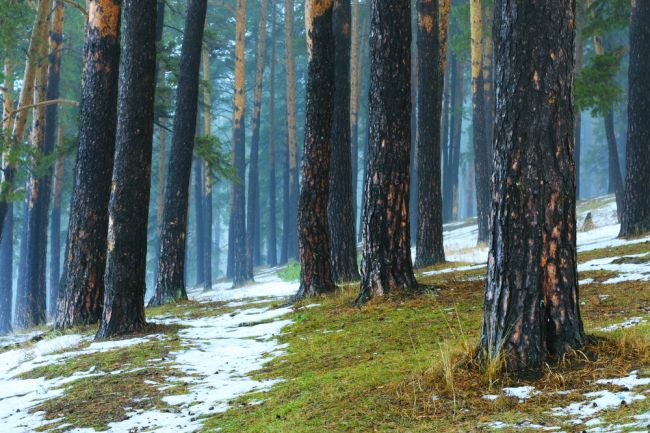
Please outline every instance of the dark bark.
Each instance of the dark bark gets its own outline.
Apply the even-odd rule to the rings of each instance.
[[[391,293],[416,288],[416,283],[412,268],[409,233],[409,154],[411,138],[410,125],[411,106],[410,59],[411,33],[410,21],[411,13],[410,0],[387,2],[380,0],[371,0],[370,64],[369,121],[370,127],[363,221],[363,253],[361,269],[361,290],[357,301],[362,302]]]
[[[284,265],[288,263],[289,258],[290,216],[290,194],[289,187],[290,183],[289,168],[289,152],[288,147],[284,153],[283,176],[283,223],[282,238],[280,252],[280,265]]]
[[[440,55],[438,0],[417,0],[418,28],[417,46],[418,52],[418,94],[417,139],[418,205],[417,248],[415,266],[420,268],[443,262],[445,258],[444,254],[442,228],[442,207],[440,161],[441,151],[440,147],[441,109],[442,100],[439,69]]]
[[[201,50],[207,6],[207,0],[189,0],[181,53],[172,142],[167,173],[163,222],[160,235],[160,250],[155,291],[149,305],[159,305],[187,298],[184,277],[189,186],[197,118],[197,111]]]
[[[50,316],[56,315],[56,303],[59,291],[60,275],[61,243],[61,206],[64,175],[65,161],[63,156],[59,156],[56,163],[54,173],[54,190],[52,200],[52,207],[50,217],[50,238],[49,295],[48,312]],[[60,134],[60,141],[62,140],[62,134]]]
[[[56,328],[64,328],[82,324],[96,323],[100,317],[104,293],[104,276],[107,244],[108,210],[115,143],[115,133],[117,118],[117,91],[118,87],[120,10],[121,0],[96,0],[90,2],[89,7],[94,9],[93,20],[87,24],[84,57],[83,87],[81,97],[79,142],[64,264],[57,302]]]
[[[202,259],[204,264],[204,278],[202,282],[205,291],[212,289],[212,278],[213,274],[212,267],[213,233],[212,229],[213,225],[213,203],[212,196],[213,182],[210,164],[205,161],[203,163],[203,195],[202,199],[203,213],[203,219],[205,227],[203,232],[205,253]],[[211,111],[212,107],[210,61],[209,52],[205,44],[202,49],[202,61],[204,85],[203,88],[203,122],[204,120],[203,134],[207,139],[211,139],[212,135],[212,124]]]
[[[480,75],[475,81],[477,89],[472,96],[473,114],[472,119],[473,131],[475,187],[477,204],[478,226],[478,244],[488,243],[489,229],[490,183],[490,163],[488,158],[486,137],[485,120],[485,107],[483,87],[483,79]]]
[[[300,285],[296,298],[300,299],[334,291],[336,287],[333,280],[330,247],[328,216],[328,200],[330,185],[330,169],[332,157],[332,140],[339,137],[333,137],[333,126],[336,93],[335,84],[335,33],[333,29],[333,8],[338,9],[336,14],[346,14],[341,3],[331,1],[322,3],[318,0],[307,0],[305,7],[305,20],[307,36],[308,58],[308,71],[304,150],[302,165],[302,181],[298,210],[298,236],[301,268]],[[349,107],[341,125],[349,131]],[[335,23],[336,31],[342,27],[340,21]],[[349,152],[341,158],[349,162]],[[349,24],[349,2],[346,20]],[[336,80],[340,83],[341,79],[338,75]],[[338,16],[337,21],[343,17]]]
[[[419,31],[419,18],[417,13],[412,15],[411,22],[412,41],[411,42],[411,101],[412,107],[410,121],[411,132],[410,151],[410,183],[409,202],[417,204],[419,199],[418,158],[418,141],[419,133],[418,114],[419,106],[418,102],[419,86],[419,57],[420,53],[418,49]],[[410,225],[410,239],[412,244],[417,243],[418,229],[419,205],[416,211],[409,213]],[[411,0],[411,7],[417,7],[418,0]],[[425,55],[429,56],[430,52]]]
[[[650,75],[650,57],[648,53],[650,49],[650,2],[637,0],[632,2],[632,15],[630,27],[630,51],[628,125],[628,133],[626,159],[626,178],[624,208],[622,214],[621,237],[632,237],[650,231],[650,195],[647,190],[650,183],[650,124],[648,120],[650,116],[650,83],[648,79]]]
[[[2,239],[0,239],[0,334],[8,333],[12,331],[12,306],[13,294],[12,290],[13,286],[13,228],[14,224],[13,211],[13,204],[9,203],[7,209],[4,225],[2,227]]]
[[[275,0],[271,0],[270,4],[271,10],[271,37],[270,42],[271,50],[269,62],[270,71],[269,80],[269,130],[268,134],[269,146],[269,215],[267,248],[267,263],[273,267],[278,265],[277,250],[277,225],[276,190],[277,186],[276,179],[277,174],[276,163],[275,121],[275,73],[276,51],[276,11]]]
[[[451,75],[449,88],[451,88],[450,129],[449,142],[446,157],[446,167],[443,185],[444,221],[453,221],[458,219],[459,197],[459,176],[460,154],[461,137],[463,113],[463,79],[464,71],[463,62],[458,60],[456,56],[452,54],[450,63]]]
[[[350,115],[350,51],[351,41],[350,28],[351,10],[349,0],[335,0],[332,15],[335,47],[335,70],[334,111],[331,129],[331,163],[328,206],[327,210],[328,216],[331,247],[331,257],[333,277],[338,282],[351,282],[359,279],[356,257],[355,225],[349,223],[355,220],[353,199]]]
[[[574,120],[572,102],[574,51],[574,0],[545,0],[534,4],[526,0],[496,0],[495,35],[497,106],[495,137],[496,163],[487,283],[485,290],[482,337],[480,346],[481,356],[489,358],[503,354],[509,371],[540,373],[548,353],[559,356],[568,350],[581,348],[586,341],[579,309],[576,250],[575,167],[573,159],[573,143]]]
[[[245,32],[246,0],[237,0],[236,38],[235,47],[233,119],[233,136],[232,143],[234,168],[237,179],[232,182],[231,186],[233,198],[230,215],[230,224],[232,228],[232,236],[228,241],[233,244],[232,260],[233,266],[232,272],[233,286],[237,287],[243,285],[252,279],[248,266],[246,246],[246,212],[245,179],[246,170],[245,161]]]
[[[104,308],[97,338],[105,338],[140,331],[145,327],[144,298],[146,289],[147,233],[153,133],[154,107],[156,80],[156,34],[157,0],[124,0],[124,50],[120,65],[118,112],[119,112],[116,136],[116,149],[109,210],[110,215],[105,282]]]
[[[623,210],[624,188],[621,174],[617,142],[615,132],[613,110],[610,110],[604,117],[604,121],[606,136],[608,150],[609,172],[609,192],[613,192],[615,195],[617,207],[617,213],[620,219]]]
[[[247,212],[246,243],[247,269],[248,276],[252,279],[254,265],[260,263],[256,258],[259,254],[258,238],[259,234],[259,210],[260,206],[259,187],[259,156],[261,112],[265,57],[267,0],[261,0],[260,17],[258,35],[253,110],[252,123],[252,131],[250,155]]]
[[[205,239],[204,237],[205,229],[203,201],[203,187],[202,160],[195,154],[193,158],[192,168],[194,173],[194,179],[193,183],[194,193],[193,195],[195,207],[195,223],[194,232],[196,248],[195,265],[196,263],[196,285],[202,284],[205,278],[204,266],[205,248]]]

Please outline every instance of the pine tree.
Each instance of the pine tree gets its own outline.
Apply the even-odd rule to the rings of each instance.
[[[496,85],[497,91],[495,181],[491,215],[493,224],[484,301],[483,324],[480,353],[484,359],[504,356],[508,370],[539,374],[548,354],[559,356],[572,349],[580,349],[586,341],[579,309],[576,248],[575,169],[573,158],[573,137],[574,125],[572,101],[575,16],[574,0],[548,0],[532,3],[527,0],[496,0],[495,31]]]
[[[204,238],[204,256],[202,259],[204,263],[204,278],[201,282],[205,290],[210,290],[212,286],[212,227],[213,223],[212,200],[212,177],[211,168],[208,162],[204,160],[203,169],[203,219],[205,227],[202,235]],[[211,140],[212,134],[212,129],[211,106],[212,108],[210,61],[209,52],[205,43],[203,44],[202,55],[202,65],[204,85],[203,92],[203,135],[207,140]]]
[[[409,233],[409,174],[411,95],[410,49],[411,45],[411,11],[410,0],[387,2],[380,0],[371,0],[370,65],[369,119],[370,129],[363,218],[363,249],[361,269],[361,287],[358,303],[399,291],[413,289],[417,285],[412,268]]]
[[[269,206],[268,238],[267,241],[267,263],[273,267],[278,265],[277,250],[277,205],[276,196],[277,180],[276,182],[277,170],[276,156],[277,154],[275,136],[276,131],[275,126],[275,77],[276,71],[275,67],[276,57],[276,9],[275,0],[270,0],[271,16],[271,33],[270,46],[271,50],[269,62],[270,73],[269,78],[269,116],[268,120],[269,128],[268,132],[269,150],[269,182],[268,186]]]

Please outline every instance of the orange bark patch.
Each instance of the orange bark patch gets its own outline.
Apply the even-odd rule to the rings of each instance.
[[[99,31],[102,38],[109,37],[117,39],[119,33],[120,11],[120,5],[112,0],[93,0],[89,2],[88,13],[88,24],[91,29],[96,29]]]
[[[418,25],[419,27],[425,29],[426,33],[430,33],[433,31],[434,23],[433,17],[430,15],[423,15],[418,17]]]

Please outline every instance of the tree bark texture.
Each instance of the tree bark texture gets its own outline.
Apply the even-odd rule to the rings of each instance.
[[[155,291],[149,305],[160,305],[179,300],[187,299],[184,277],[188,203],[193,150],[197,119],[200,62],[207,5],[207,0],[189,0],[182,45],[172,140],[165,191],[164,215],[160,236],[160,249]]]
[[[350,25],[351,15],[350,0],[334,0],[332,21],[333,25],[335,49],[335,73],[334,108],[331,132],[331,155],[328,215],[331,249],[332,270],[335,281],[340,282],[358,281],[359,277],[356,256],[355,215],[353,199],[352,167],[350,116],[350,60],[350,46],[351,42]]]
[[[121,0],[94,0],[89,2],[89,17],[86,27],[86,41],[84,51],[83,87],[81,96],[79,141],[64,264],[57,302],[56,328],[65,328],[82,324],[96,323],[100,317],[104,294],[104,276],[107,244],[108,212],[115,143],[115,134],[117,119],[117,102],[120,43],[120,24]]]
[[[212,231],[213,223],[212,200],[212,174],[210,165],[204,161],[203,168],[203,218],[205,227],[203,232],[205,253],[202,259],[204,263],[204,277],[202,283],[205,291],[212,289],[212,278],[213,274],[212,267]],[[204,43],[202,51],[202,64],[204,85],[203,90],[203,135],[209,139],[212,137],[212,123],[211,110],[212,106],[210,61],[209,52]]]
[[[614,113],[612,108],[604,117],[605,131],[608,150],[609,168],[609,188],[615,195],[617,207],[617,212],[620,221],[622,210],[623,212],[624,188],[620,167],[617,141],[615,133],[614,118]]]
[[[650,114],[650,84],[648,80],[650,73],[650,58],[648,54],[650,47],[650,3],[642,0],[632,0],[632,15],[630,29],[630,60],[629,79],[628,132],[626,162],[626,176],[624,208],[622,215],[621,237],[631,237],[650,231],[650,195],[647,190],[650,183],[650,125],[648,121]]]
[[[463,62],[458,60],[457,56],[452,54],[450,65],[451,73],[451,77],[449,85],[451,93],[450,98],[451,105],[450,110],[450,131],[446,157],[446,168],[443,185],[444,221],[456,221],[459,216],[459,178],[460,152],[463,112],[463,87],[464,69]]]
[[[328,200],[330,185],[330,175],[335,97],[335,35],[332,27],[334,0],[308,0],[305,4],[305,16],[308,56],[308,67],[307,98],[305,128],[305,141],[302,165],[302,185],[298,208],[298,237],[301,268],[300,285],[296,298],[300,299],[334,291],[336,287],[333,279],[330,252],[330,233],[328,221]],[[343,119],[346,130],[349,125],[349,116]]]
[[[206,247],[204,235],[205,231],[203,189],[203,175],[202,171],[203,165],[201,158],[195,152],[193,158],[193,176],[194,174],[193,185],[194,192],[193,194],[195,209],[194,208],[195,222],[194,233],[196,249],[195,264],[196,277],[195,278],[195,284],[200,285],[204,281],[205,275],[204,267],[205,247]]]
[[[508,370],[524,373],[540,372],[548,353],[560,356],[568,350],[581,348],[586,341],[579,309],[576,250],[575,169],[573,158],[573,142],[574,121],[572,101],[574,54],[574,0],[545,0],[534,4],[526,0],[498,0],[496,4],[495,33],[497,106],[495,138],[496,162],[492,214],[493,227],[491,234],[480,353],[485,357],[504,355]]]
[[[64,177],[65,175],[65,159],[62,154],[56,160],[53,180],[54,184],[53,188],[52,207],[50,214],[50,264],[49,268],[50,272],[49,279],[49,304],[48,311],[50,316],[56,315],[56,304],[59,290],[61,261],[61,207]],[[59,127],[59,144],[63,139],[63,135]]]
[[[271,50],[269,62],[270,73],[269,78],[269,128],[268,132],[269,148],[269,188],[268,192],[269,196],[269,217],[267,247],[267,261],[270,267],[277,266],[278,262],[277,251],[277,205],[276,193],[277,183],[276,179],[277,175],[275,130],[275,83],[276,41],[276,9],[275,0],[270,0],[271,16],[271,38],[270,42]]]
[[[109,209],[109,219],[104,308],[97,337],[101,339],[139,331],[145,326],[144,299],[146,288],[147,234],[153,132],[156,77],[156,34],[157,0],[124,0],[124,50],[120,64],[119,96],[118,105],[119,112],[116,136],[116,150]]]
[[[0,334],[8,333],[12,331],[13,279],[13,227],[14,223],[13,210],[13,204],[10,203],[5,218],[5,223],[2,227],[3,233],[0,242]]]
[[[441,58],[439,21],[439,5],[437,0],[417,0],[418,26],[417,48],[418,52],[418,71],[417,158],[416,162],[418,169],[418,219],[415,266],[421,268],[444,262],[445,258],[443,243],[440,156],[442,87],[440,83],[442,79],[440,68]]]
[[[370,127],[363,221],[363,252],[361,268],[361,290],[357,301],[362,302],[395,292],[416,288],[416,282],[412,268],[409,233],[409,169],[411,98],[410,65],[411,29],[410,25],[411,9],[409,0],[387,2],[380,0],[371,0],[370,64],[369,121]]]

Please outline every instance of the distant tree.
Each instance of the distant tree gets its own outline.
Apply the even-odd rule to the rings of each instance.
[[[409,232],[409,174],[411,95],[410,49],[411,45],[411,9],[410,0],[387,2],[380,0],[371,0],[370,65],[369,118],[370,129],[363,218],[363,249],[361,269],[361,289],[357,302],[363,302],[395,292],[414,289],[417,285],[412,268]]]
[[[351,125],[350,121],[351,89],[350,47],[351,43],[350,24],[351,15],[350,0],[334,0],[333,13],[334,40],[335,44],[335,66],[334,115],[332,125],[332,139],[330,180],[328,206],[328,218],[330,234],[332,270],[335,281],[342,282],[359,281],[355,229],[355,215],[353,199],[352,168],[352,158],[357,156],[351,154]]]
[[[452,54],[450,64],[450,104],[449,141],[444,151],[443,166],[444,166],[443,191],[443,199],[444,209],[443,220],[447,222],[458,220],[459,194],[459,174],[461,137],[463,114],[463,101],[464,97],[463,92],[464,65],[461,59],[460,61],[456,54]]]
[[[647,79],[650,75],[650,8],[650,2],[638,0],[633,0],[630,29],[629,103],[628,108],[627,173],[626,177],[624,209],[622,215],[621,237],[631,237],[650,231],[650,195],[647,190],[650,183],[650,118],[650,85]]]
[[[298,236],[301,268],[300,287],[296,297],[298,299],[335,291],[335,286],[332,274],[327,205],[330,186],[330,173],[332,142],[332,122],[334,118],[335,80],[335,35],[333,29],[333,10],[334,0],[308,0],[305,4],[305,21],[307,40],[308,60],[307,101],[305,127],[305,142],[302,166],[302,175],[303,179],[298,208]],[[346,127],[349,119],[346,115]]]
[[[108,211],[114,155],[117,114],[121,0],[91,0],[88,5],[90,19],[87,23],[79,127],[79,141],[64,263],[58,298],[55,324],[57,328],[65,328],[80,324],[96,323],[100,317],[104,295],[104,277],[107,243]]]
[[[237,0],[234,78],[233,125],[233,131],[232,148],[236,179],[231,182],[231,198],[230,226],[232,227],[229,238],[229,244],[232,244],[232,271],[233,287],[240,287],[253,278],[248,267],[246,249],[246,228],[245,163],[245,48],[246,10],[246,0]]]
[[[52,208],[50,214],[50,266],[49,285],[50,289],[49,296],[48,312],[50,316],[56,315],[56,305],[58,296],[60,280],[61,242],[61,218],[63,187],[65,174],[65,155],[58,155],[54,168],[53,183]],[[61,125],[59,128],[59,144],[61,145],[63,141],[63,135]]]
[[[187,298],[184,279],[187,218],[191,169],[197,120],[197,112],[199,88],[199,75],[203,37],[207,7],[207,0],[189,0],[183,37],[179,70],[179,79],[176,92],[176,104],[172,142],[166,181],[163,223],[160,235],[160,251],[156,279],[155,293],[149,305],[160,305]]]
[[[204,158],[203,169],[203,218],[205,227],[203,234],[205,245],[204,257],[202,259],[204,263],[204,277],[202,283],[205,290],[210,290],[212,286],[212,231],[213,223],[212,200],[212,168],[207,160]],[[202,66],[204,86],[203,87],[203,135],[205,139],[210,141],[212,138],[212,120],[211,111],[212,103],[211,90],[210,55],[205,42],[202,49]]]
[[[574,54],[574,0],[545,0],[540,2],[496,0],[495,43],[497,104],[495,138],[496,161],[491,217],[493,224],[484,301],[483,320],[480,354],[484,359],[503,356],[509,371],[540,373],[548,353],[559,356],[570,350],[582,348],[586,341],[579,308],[576,249],[575,170],[573,158],[573,139],[574,123],[572,102]]]
[[[275,136],[275,102],[276,94],[275,90],[276,36],[276,5],[275,0],[270,0],[271,16],[271,29],[270,50],[271,48],[269,63],[270,72],[269,77],[269,114],[268,123],[269,127],[268,131],[269,149],[269,182],[268,186],[269,202],[269,214],[267,248],[267,261],[270,266],[277,266],[278,262],[277,253],[277,223],[276,214],[277,210],[276,191],[277,186],[276,182],[277,170],[276,156],[277,154]]]
[[[157,0],[124,0],[124,48],[120,64],[119,94],[115,160],[109,208],[110,217],[106,267],[104,308],[97,338],[101,339],[142,330],[145,325],[144,308],[144,299],[146,288],[147,232],[153,132],[155,90],[156,86],[156,34]]]
[[[483,30],[482,22],[483,17],[481,0],[470,0],[471,40],[471,80],[473,113],[472,117],[473,135],[475,181],[478,217],[478,244],[488,243],[489,233],[489,220],[491,163],[487,148],[492,146],[487,141],[485,118],[485,99],[483,79],[483,50],[482,46]]]
[[[441,152],[440,144],[441,134],[442,74],[440,69],[441,59],[439,0],[417,0],[418,23],[417,27],[418,71],[418,88],[417,133],[417,151],[418,191],[417,206],[418,206],[416,254],[415,267],[425,267],[445,261],[442,230],[442,206],[440,162]]]
[[[261,0],[256,59],[252,128],[252,133],[250,154],[248,190],[246,240],[246,255],[249,278],[253,276],[253,268],[256,263],[255,256],[259,254],[259,248],[256,242],[259,235],[260,212],[259,187],[259,157],[261,113],[263,82],[266,55],[266,30],[267,0]]]

